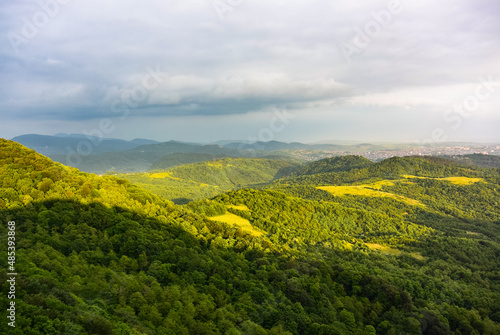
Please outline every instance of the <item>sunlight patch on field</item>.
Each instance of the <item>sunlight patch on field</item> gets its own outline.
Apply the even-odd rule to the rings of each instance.
[[[483,178],[457,177],[435,178],[410,175],[402,175],[400,176],[406,179],[390,180],[383,180],[370,183],[353,186],[321,186],[316,188],[319,189],[324,190],[336,196],[353,195],[358,196],[381,197],[388,197],[405,202],[412,205],[416,205],[425,206],[417,200],[412,199],[407,197],[388,192],[381,191],[384,186],[394,186],[396,182],[411,183],[408,179],[426,179],[445,180],[457,185],[471,185],[478,182],[484,182]]]
[[[458,185],[471,185],[478,182],[484,182],[484,179],[482,178],[478,178],[460,177],[449,177],[445,178],[436,178],[439,180],[446,180]]]
[[[171,173],[165,172],[161,173],[154,173],[149,176],[152,178],[160,179],[168,178],[180,181],[182,180],[179,178],[174,177],[169,174]]]
[[[478,182],[484,182],[484,179],[482,178],[459,177],[449,177],[439,178],[425,177],[410,175],[403,175],[401,176],[408,179],[412,178],[427,179],[432,179],[449,181],[454,184],[459,185],[471,185]]]
[[[324,190],[336,196],[351,195],[365,196],[374,197],[388,197],[405,202],[412,205],[418,205],[425,206],[418,201],[403,196],[381,191],[372,189],[374,188],[372,184],[365,184],[367,185],[351,186],[321,186],[316,188],[319,189]],[[380,182],[380,188],[382,185]]]
[[[248,220],[241,217],[237,215],[230,213],[225,213],[227,214],[210,217],[209,218],[209,219],[226,223],[230,225],[238,227],[242,229],[242,230],[255,236],[261,236],[262,232],[252,226]]]
[[[340,241],[340,248],[347,250],[352,250],[354,245],[353,244],[346,241]]]
[[[228,205],[225,207],[230,208],[244,211],[248,211],[250,210],[246,205],[242,204],[240,205]]]
[[[383,186],[394,186],[395,184],[394,182],[400,180],[391,181],[393,180],[383,180],[379,181],[368,184],[359,185],[359,186],[367,188],[373,188],[378,190],[382,189]]]
[[[386,255],[390,255],[399,256],[403,253],[400,250],[386,246],[374,243],[365,243],[366,247],[367,246],[372,250],[379,251],[383,254]],[[419,260],[425,260],[425,259],[420,253],[416,252],[411,252],[413,253],[409,253],[409,255]]]
[[[149,175],[151,176],[149,177],[154,178],[162,178],[162,179],[170,176],[169,175],[168,173],[154,173]]]
[[[213,162],[206,162],[206,164],[207,166],[216,167],[220,168],[224,166],[223,165],[222,162],[215,161]]]
[[[411,255],[409,256],[411,256],[419,260],[424,261],[425,259],[426,258],[419,253],[417,252],[413,252],[409,254]]]
[[[163,179],[168,178],[176,181],[183,182],[187,183],[194,184],[202,188],[209,186],[211,186],[209,184],[196,182],[197,181],[187,180],[183,180],[183,179],[172,176],[169,172],[164,172],[160,173],[154,173],[149,175],[150,178],[157,179]],[[211,187],[217,187],[219,186],[214,185]]]
[[[394,255],[398,256],[401,255],[402,252],[400,250],[388,247],[389,246],[383,246],[379,244],[373,243],[365,243],[371,250],[375,250],[379,251],[383,254],[388,255]]]

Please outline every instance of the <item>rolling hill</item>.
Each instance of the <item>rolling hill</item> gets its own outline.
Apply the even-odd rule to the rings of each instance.
[[[177,203],[185,203],[191,201],[215,196],[223,192],[247,186],[269,182],[299,167],[299,163],[288,160],[260,158],[230,158],[214,159],[207,161],[173,167],[165,170],[156,170],[148,173],[120,174],[118,176]],[[202,154],[191,156],[193,154],[173,155],[183,159],[200,158]]]
[[[167,155],[156,161],[150,166],[150,170],[162,170],[171,168],[176,166],[195,163],[211,160],[218,157],[211,154],[201,153],[173,153],[168,155]]]

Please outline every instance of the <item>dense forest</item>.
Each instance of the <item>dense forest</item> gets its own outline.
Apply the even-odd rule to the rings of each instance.
[[[178,205],[127,180],[113,176],[96,176],[54,162],[14,142],[0,139],[0,208],[2,249],[7,247],[8,222],[16,221],[16,328],[9,327],[5,319],[0,325],[0,332],[8,334],[346,334],[500,334],[500,174],[498,170],[461,165],[448,160],[430,157],[393,158],[376,164],[354,157],[328,159],[302,168],[284,160],[244,160],[247,168],[231,170],[231,160],[191,164],[167,171],[153,172],[175,178],[232,190],[182,205]],[[0,301],[3,310],[7,310],[9,285],[4,279]],[[8,259],[5,252],[0,260],[2,274],[7,273]]]
[[[338,172],[348,171],[354,169],[368,167],[374,164],[373,162],[365,158],[358,156],[349,155],[345,156],[340,156],[329,158],[324,159],[317,161],[311,162],[292,174],[293,176],[312,175],[321,173]]]

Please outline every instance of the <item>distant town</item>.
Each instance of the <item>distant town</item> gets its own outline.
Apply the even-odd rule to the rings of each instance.
[[[411,148],[388,150],[381,150],[361,152],[335,151],[296,150],[291,152],[291,156],[301,160],[312,161],[333,156],[346,155],[350,155],[355,154],[369,159],[375,161],[380,161],[388,158],[397,156],[401,157],[406,156],[423,156],[427,155],[436,156],[448,156],[473,154],[500,155],[500,145],[493,145],[463,146],[449,146],[441,147],[431,146],[427,147]]]

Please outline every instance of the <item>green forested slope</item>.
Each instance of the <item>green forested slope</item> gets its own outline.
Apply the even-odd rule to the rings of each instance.
[[[298,167],[298,163],[289,160],[260,158],[261,159],[243,158],[225,158],[221,159],[213,159],[198,163],[181,165],[164,170],[157,170],[147,173],[123,174],[117,175],[154,193],[178,203],[184,203],[194,200],[198,200],[215,196],[225,191],[251,185],[269,182]]]
[[[500,318],[498,259],[500,255],[496,233],[492,228],[497,225],[497,208],[483,215],[477,229],[474,219],[411,205],[392,199],[378,203],[365,197],[332,197],[328,199],[306,200],[300,197],[300,188],[294,189],[296,196],[285,195],[286,186],[280,191],[239,190],[207,200],[179,206],[121,179],[86,174],[53,162],[11,141],[0,140],[0,193],[1,245],[7,246],[7,221],[16,221],[16,329],[8,328],[5,317],[0,326],[1,334],[416,334],[498,334]],[[266,233],[258,238],[234,226],[207,219],[227,210],[245,217]],[[474,201],[482,208],[489,207],[488,194],[498,188],[498,179],[487,179],[493,188],[474,190],[487,195]],[[387,246],[391,251],[400,250],[400,254],[388,254],[370,249],[369,242]],[[467,226],[473,234],[457,236],[451,227],[458,223]],[[6,311],[8,285],[3,281],[0,305]],[[1,257],[0,266],[6,274],[7,258]]]
[[[346,156],[341,156],[323,159],[310,163],[306,165],[297,171],[292,174],[292,176],[296,176],[311,175],[322,173],[337,172],[350,171],[350,170],[368,167],[374,164],[373,162],[365,158],[358,156],[353,156],[350,155]]]
[[[315,186],[324,185],[341,185],[366,180],[388,180],[398,179],[403,175],[411,175],[427,177],[439,177],[462,176],[468,177],[487,176],[498,176],[498,171],[494,169],[484,169],[457,164],[451,161],[446,159],[428,156],[429,157],[393,157],[377,163],[361,168],[357,167],[338,172],[321,172],[311,175],[293,175],[285,180],[277,180],[275,184],[298,185],[311,185]],[[324,170],[329,169],[326,166]]]

